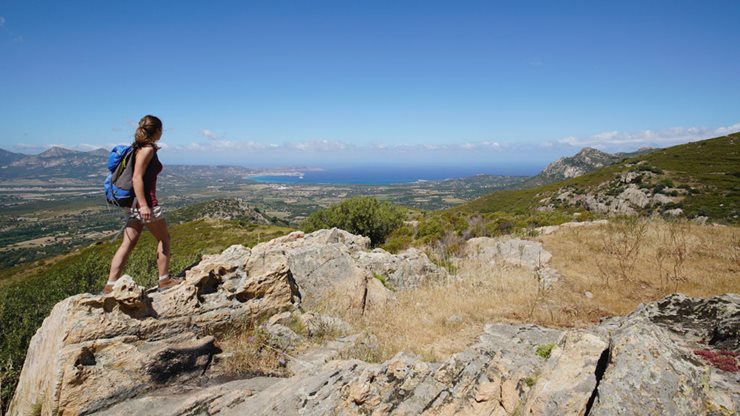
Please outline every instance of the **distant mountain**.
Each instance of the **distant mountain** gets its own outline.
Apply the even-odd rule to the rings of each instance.
[[[27,155],[11,152],[0,148],[0,167],[7,165],[17,160],[27,157]]]
[[[105,158],[100,148],[87,153],[58,147],[52,147],[37,155],[24,156],[5,165],[0,171],[0,179],[29,179],[46,181],[63,180],[68,183],[93,177],[99,178],[106,173]]]
[[[66,149],[61,147],[54,146],[41,153],[36,156],[39,158],[44,159],[64,157],[71,156],[82,152],[75,151],[70,149]]]
[[[497,191],[452,209],[472,213],[490,213],[494,212],[523,213],[538,211],[552,211],[566,213],[589,211],[605,214],[630,215],[651,215],[658,214],[691,218],[706,217],[713,221],[737,224],[740,219],[740,132],[729,135],[661,149],[642,150],[638,155],[576,177],[528,189]],[[581,161],[598,159],[598,153],[587,151]]]
[[[32,181],[53,184],[62,184],[70,186],[89,185],[99,185],[108,172],[106,168],[109,149],[97,149],[85,152],[58,147],[52,147],[37,155],[27,155],[9,152],[0,149],[0,180]],[[237,166],[202,166],[180,165],[167,165],[163,174],[182,182],[192,181],[193,179],[240,178],[255,174],[256,170]]]

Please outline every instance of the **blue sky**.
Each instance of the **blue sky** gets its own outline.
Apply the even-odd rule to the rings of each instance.
[[[233,163],[250,166],[385,164],[414,165],[541,165],[589,145],[609,151],[633,150],[642,146],[666,146],[740,130],[740,1],[541,1],[335,1],[188,2],[184,1],[56,2],[2,0],[0,14],[0,147],[33,154],[53,144],[82,150],[130,141],[136,121],[145,113],[159,115],[165,123],[163,160],[173,163]]]

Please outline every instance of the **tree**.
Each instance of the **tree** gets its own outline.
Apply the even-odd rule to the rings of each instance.
[[[352,233],[369,237],[373,246],[377,246],[383,243],[388,235],[403,223],[404,215],[403,209],[386,201],[380,201],[373,197],[363,196],[357,196],[324,209],[319,209],[310,214],[303,224],[302,229],[308,233],[319,229],[336,227]]]

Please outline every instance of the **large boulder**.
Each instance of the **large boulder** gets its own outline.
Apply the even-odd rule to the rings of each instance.
[[[389,287],[399,290],[414,289],[426,283],[444,283],[449,277],[447,271],[431,262],[425,253],[415,248],[411,248],[396,255],[391,254],[381,249],[376,249],[371,252],[358,252],[353,257],[360,267],[369,271],[383,279]]]
[[[395,255],[378,248],[369,252],[370,241],[367,237],[357,236],[342,230],[334,228],[329,230],[322,230],[309,234],[298,232],[255,246],[252,250],[253,254],[279,250],[286,256],[291,274],[300,289],[303,305],[309,308],[328,300],[346,307],[365,309],[369,306],[383,306],[388,299],[393,299],[392,290],[412,289],[426,282],[437,283],[445,281],[449,276],[446,270],[432,263],[424,253],[413,248]]]
[[[210,334],[238,322],[249,322],[292,308],[298,293],[284,258],[270,257],[271,264],[267,268],[264,261],[249,261],[249,250],[236,245],[219,256],[208,257],[188,272],[184,283],[162,293],[155,291],[146,292],[128,276],[120,277],[110,295],[83,294],[71,297],[57,304],[32,339],[16,391],[9,408],[9,415],[27,415],[40,408],[43,415],[67,415],[88,413],[107,408],[113,404],[172,383],[183,382],[201,375],[218,351]]]
[[[465,261],[471,268],[473,274],[480,274],[480,267],[492,267],[498,264],[507,264],[524,268],[531,270],[538,281],[545,288],[549,288],[560,279],[559,273],[553,268],[548,266],[553,255],[546,250],[541,242],[537,241],[504,236],[495,238],[485,237],[473,238],[467,241],[463,255]],[[465,270],[460,274],[460,278],[467,278],[469,274]]]
[[[682,295],[674,295],[657,302],[645,305],[624,319],[612,336],[608,362],[597,392],[591,415],[631,414],[644,408],[646,413],[682,415],[717,414],[736,414],[740,409],[740,375],[738,371],[737,358],[740,351],[740,296],[733,294],[702,300],[689,298]],[[723,370],[721,363],[702,358],[721,355],[728,357],[731,363]]]

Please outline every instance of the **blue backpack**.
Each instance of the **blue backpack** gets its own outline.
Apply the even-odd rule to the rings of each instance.
[[[118,145],[112,149],[109,155],[107,167],[110,172],[106,178],[104,184],[104,189],[107,202],[112,205],[123,207],[131,207],[135,198],[133,187],[133,168],[134,163],[133,158],[134,150],[131,145]]]

